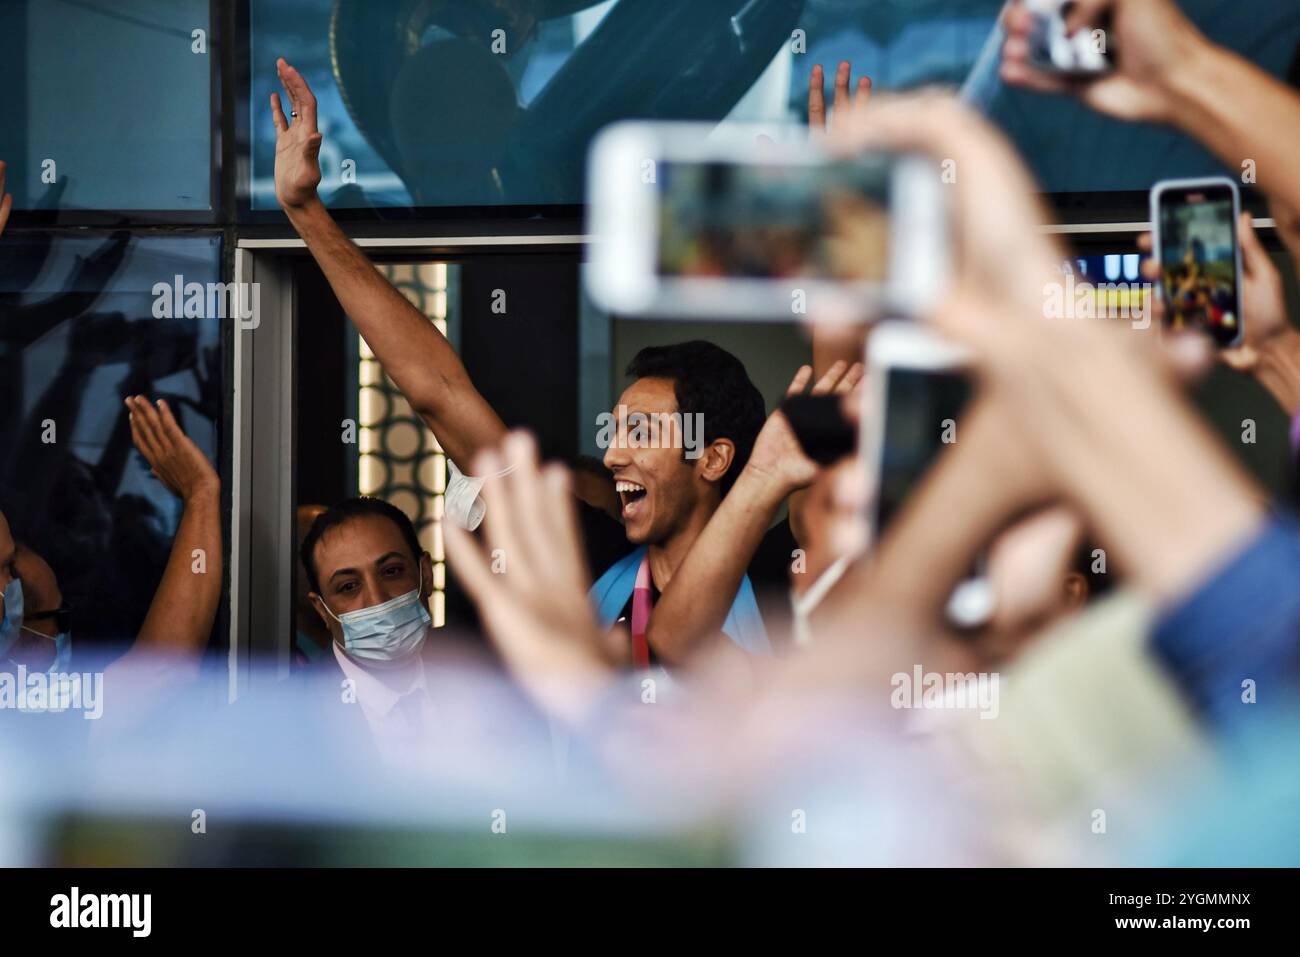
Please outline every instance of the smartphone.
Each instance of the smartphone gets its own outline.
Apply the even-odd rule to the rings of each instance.
[[[1029,40],[1029,63],[1040,71],[1082,78],[1095,77],[1109,72],[1113,67],[1104,23],[1097,24],[1098,29],[1080,28],[1072,37],[1066,34],[1066,20],[1074,4],[1069,0],[1025,0],[1026,9],[1035,17]]]
[[[1236,183],[1227,177],[1201,179],[1160,181],[1152,188],[1150,200],[1153,229],[1153,247],[1161,268],[1160,290],[1165,306],[1165,326],[1174,330],[1204,330],[1220,349],[1240,345],[1244,332],[1241,304],[1241,252],[1237,231],[1240,213],[1240,196]]]
[[[857,445],[858,430],[843,413],[843,398],[838,395],[796,395],[787,397],[782,403],[781,407],[802,450],[813,461],[821,465],[829,465],[853,453]]]
[[[860,447],[868,471],[875,476],[875,501],[870,513],[873,541],[877,541],[903,507],[944,449],[956,439],[956,427],[974,391],[967,368],[969,359],[965,350],[915,323],[887,321],[874,328],[867,342],[867,383],[864,394]],[[963,628],[973,628],[988,622],[993,612],[993,590],[983,571],[982,557],[953,592],[946,610],[951,623]]]
[[[585,275],[588,290],[598,304],[618,315],[787,321],[813,317],[869,319],[891,310],[903,315],[924,312],[940,298],[949,272],[946,190],[939,164],[916,154],[873,153],[837,159],[801,132],[797,140],[781,142],[790,130],[738,125],[624,122],[605,129],[592,144],[588,172],[588,226],[592,241]]]

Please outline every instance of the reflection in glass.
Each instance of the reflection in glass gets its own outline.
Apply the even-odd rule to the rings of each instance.
[[[0,245],[0,502],[15,537],[43,557],[57,577],[64,604],[73,609],[74,647],[130,641],[140,626],[163,569],[179,519],[180,503],[153,478],[132,446],[123,396],[138,393],[168,400],[186,433],[216,462],[223,389],[219,318],[154,319],[163,287],[184,283],[216,283],[219,270],[219,238],[207,236],[160,238],[120,234],[75,238],[46,234],[9,234]]]
[[[856,75],[869,74],[878,90],[901,90],[937,83],[958,89],[1011,135],[1049,193],[1147,189],[1157,178],[1215,173],[1218,164],[1186,138],[1167,130],[1106,120],[1066,99],[1004,89],[997,77],[1000,0],[496,0],[442,0],[402,5],[359,0],[252,0],[252,207],[273,210],[274,130],[265,104],[276,80],[271,64],[283,54],[302,71],[321,101],[323,196],[333,207],[580,204],[586,148],[595,130],[617,119],[642,118],[803,122],[810,66],[850,60]],[[1248,18],[1223,0],[1183,0],[1181,7],[1211,37],[1281,75],[1295,54],[1300,28],[1292,0],[1259,3]]]

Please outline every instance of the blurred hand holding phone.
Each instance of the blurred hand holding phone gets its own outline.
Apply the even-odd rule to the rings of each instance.
[[[1034,68],[1045,72],[1082,78],[1095,77],[1111,72],[1113,65],[1104,22],[1077,31],[1072,35],[1068,34],[1066,22],[1074,3],[1070,0],[1025,0],[1026,9],[1033,15],[1034,23],[1029,39],[1029,62]]]
[[[941,298],[949,273],[947,212],[941,170],[935,160],[915,154],[879,152],[836,158],[801,132],[798,141],[759,140],[758,128],[704,124],[620,123],[605,130],[594,142],[589,160],[589,230],[594,240],[586,277],[592,297],[609,311],[627,316],[700,317],[779,321],[844,317],[863,321],[885,314],[921,314]]]
[[[1161,181],[1152,188],[1150,199],[1154,253],[1160,265],[1160,291],[1163,298],[1166,327],[1175,331],[1204,331],[1219,349],[1238,346],[1244,338],[1241,297],[1241,247],[1237,229],[1240,218],[1240,194],[1234,181],[1225,177]]]

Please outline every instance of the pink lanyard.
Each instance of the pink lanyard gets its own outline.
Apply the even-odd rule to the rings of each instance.
[[[648,629],[648,623],[653,605],[651,577],[647,553],[640,564],[635,581],[632,597],[631,624],[632,640],[632,659],[633,667],[639,669],[649,668],[650,663],[648,642],[646,636]]]

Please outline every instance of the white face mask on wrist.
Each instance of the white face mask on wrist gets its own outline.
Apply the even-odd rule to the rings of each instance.
[[[497,473],[487,476],[467,476],[460,472],[455,463],[447,458],[448,477],[444,495],[444,517],[470,532],[476,530],[485,515],[486,505],[480,493],[487,479],[503,476],[512,471],[514,466],[510,466]]]
[[[342,626],[345,650],[351,657],[364,661],[394,663],[417,653],[425,641],[431,622],[429,612],[421,600],[422,588],[418,588],[380,604],[336,616],[321,599],[322,606]]]

